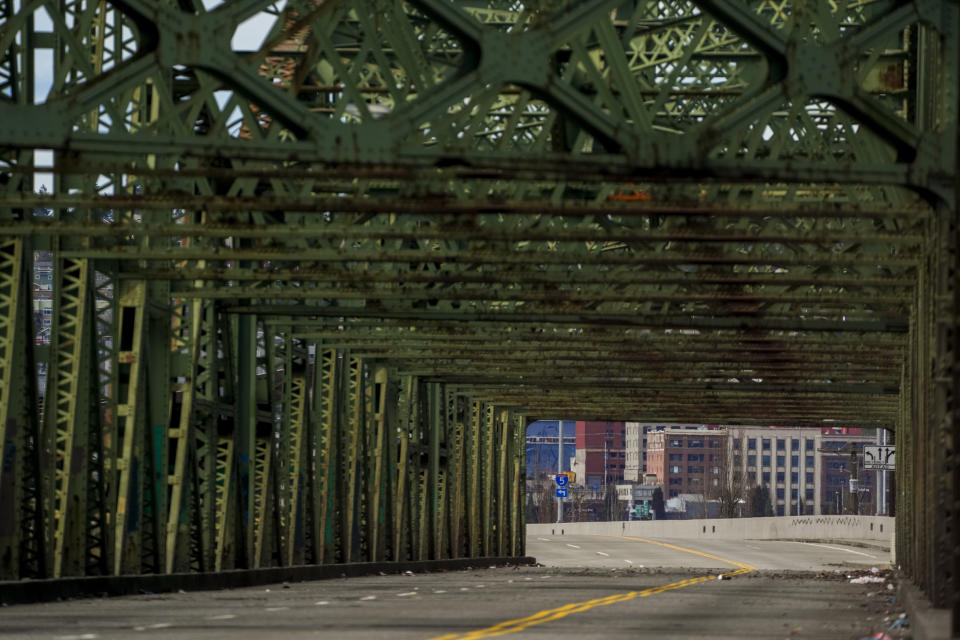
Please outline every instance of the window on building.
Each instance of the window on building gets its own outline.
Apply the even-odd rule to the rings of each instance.
[[[776,473],[776,482],[779,484],[783,484],[785,481],[785,473],[781,471],[780,471]]]
[[[796,485],[799,481],[799,473],[795,471],[791,473],[791,483]]]
[[[679,490],[677,489],[669,489],[669,497],[675,497],[679,495]]]
[[[786,447],[786,440],[779,437],[776,441],[777,450],[780,451],[785,451]]]
[[[771,463],[771,456],[769,455],[763,455],[761,459],[762,461],[762,466],[767,467],[769,467]]]
[[[742,456],[738,455],[733,456],[733,462],[734,466],[738,468],[742,466]]]
[[[782,488],[777,488],[776,491],[776,495],[777,499],[781,500],[785,498],[785,490]]]
[[[796,499],[798,498],[798,489],[796,488],[792,488],[791,491],[791,498],[795,500]]]
[[[702,482],[702,478],[699,476],[694,476],[689,478],[688,477],[688,482],[691,486],[695,485],[699,486]]]
[[[762,482],[766,484],[770,484],[770,472],[763,472],[762,475]]]
[[[785,505],[780,504],[782,505],[777,505],[776,510],[778,516],[784,516],[785,514]]]
[[[672,453],[670,454],[669,455],[669,461],[674,462],[674,461],[679,462],[683,460],[683,454],[679,453]]]
[[[791,440],[791,450],[794,451],[798,451],[800,447],[800,440],[796,438],[792,439]]]
[[[813,451],[814,449],[814,440],[812,439],[806,439],[805,442],[805,447],[807,451]]]
[[[682,478],[676,477],[671,477],[669,480],[669,484],[672,485],[682,485]]]
[[[687,448],[703,448],[705,442],[701,439],[689,439],[687,442]]]
[[[682,471],[680,466],[678,465],[673,465],[669,467],[669,472],[672,473],[681,473]]]
[[[749,438],[748,441],[748,449],[753,450],[757,449],[756,448],[756,438]]]
[[[805,475],[805,482],[808,484],[813,484],[814,482],[814,473],[812,472],[806,472]]]
[[[720,448],[721,446],[721,441],[718,439],[710,439],[709,442],[709,447],[712,448]]]
[[[799,466],[799,456],[797,455],[792,455],[791,458],[791,466],[795,468]]]
[[[762,449],[765,450],[770,450],[771,443],[771,439],[767,438],[763,438],[762,441]]]
[[[733,440],[733,447],[736,451],[737,450],[741,448],[741,441],[738,437]]]
[[[682,447],[682,443],[680,439],[674,439],[670,440],[670,447]]]
[[[687,460],[690,461],[699,462],[703,462],[704,460],[704,454],[688,454],[687,456]]]
[[[780,467],[784,467],[785,465],[785,456],[783,455],[778,455],[777,458],[777,466]]]
[[[687,466],[687,474],[702,474],[704,471],[704,466]]]
[[[845,484],[846,478],[844,475],[834,474],[827,474],[827,482],[828,486],[842,486]]]
[[[721,471],[720,467],[716,466],[715,466],[711,468],[711,472],[715,475],[718,475],[722,472]]]
[[[755,467],[756,465],[756,455],[754,454],[749,454],[747,457],[747,465],[750,467]]]
[[[812,488],[809,488],[805,489],[805,500],[810,501],[814,500],[814,489]]]
[[[805,456],[805,467],[808,468],[813,468],[814,466],[814,457],[812,456]]]

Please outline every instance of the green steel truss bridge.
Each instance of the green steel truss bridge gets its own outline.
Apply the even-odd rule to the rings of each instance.
[[[204,571],[314,563],[521,555],[523,551],[523,430],[533,418],[646,419],[724,423],[884,427],[897,433],[898,561],[935,604],[960,612],[960,473],[958,465],[957,128],[960,9],[952,0],[227,0],[0,0],[0,579]],[[35,339],[32,275],[38,251],[53,252],[50,340]]]

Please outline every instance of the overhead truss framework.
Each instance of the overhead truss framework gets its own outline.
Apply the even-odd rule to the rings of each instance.
[[[0,578],[210,570],[320,562],[520,554],[522,550],[522,433],[527,420],[549,417],[896,428],[903,464],[898,471],[898,546],[907,571],[939,605],[956,607],[960,594],[955,407],[956,148],[960,27],[956,3],[945,0],[600,0],[559,2],[502,0],[203,0],[1,0],[0,22]],[[53,252],[50,344],[36,344],[29,284],[36,250]]]

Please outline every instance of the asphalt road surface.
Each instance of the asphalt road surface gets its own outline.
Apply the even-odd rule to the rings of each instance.
[[[499,637],[527,640],[604,638],[622,639],[759,638],[859,638],[881,628],[882,618],[899,613],[886,582],[863,585],[851,584],[847,576],[867,574],[884,579],[885,553],[878,550],[842,546],[760,541],[736,542],[628,539],[587,536],[532,536],[527,551],[546,566],[473,570],[411,575],[383,575],[220,591],[144,595],[120,598],[96,598],[0,608],[0,638],[42,638],[48,640],[92,640],[121,638],[252,639],[276,638],[464,640]],[[733,578],[717,580],[718,573]]]

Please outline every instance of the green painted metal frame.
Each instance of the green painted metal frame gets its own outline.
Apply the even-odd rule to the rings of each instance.
[[[0,25],[0,578],[198,570],[334,562],[522,554],[523,428],[529,418],[552,417],[821,425],[827,420],[897,431],[898,552],[906,572],[940,605],[960,610],[957,430],[957,126],[960,15],[954,1],[603,0],[515,5],[497,0],[290,0],[281,12],[268,0],[226,3],[208,12],[200,2],[1,0]],[[50,346],[35,345],[29,283],[34,250],[52,251],[55,283]],[[235,26],[253,18],[273,25],[262,44],[231,45]],[[45,365],[48,394],[36,383],[36,365]],[[42,60],[50,60],[51,86],[42,82]]]

